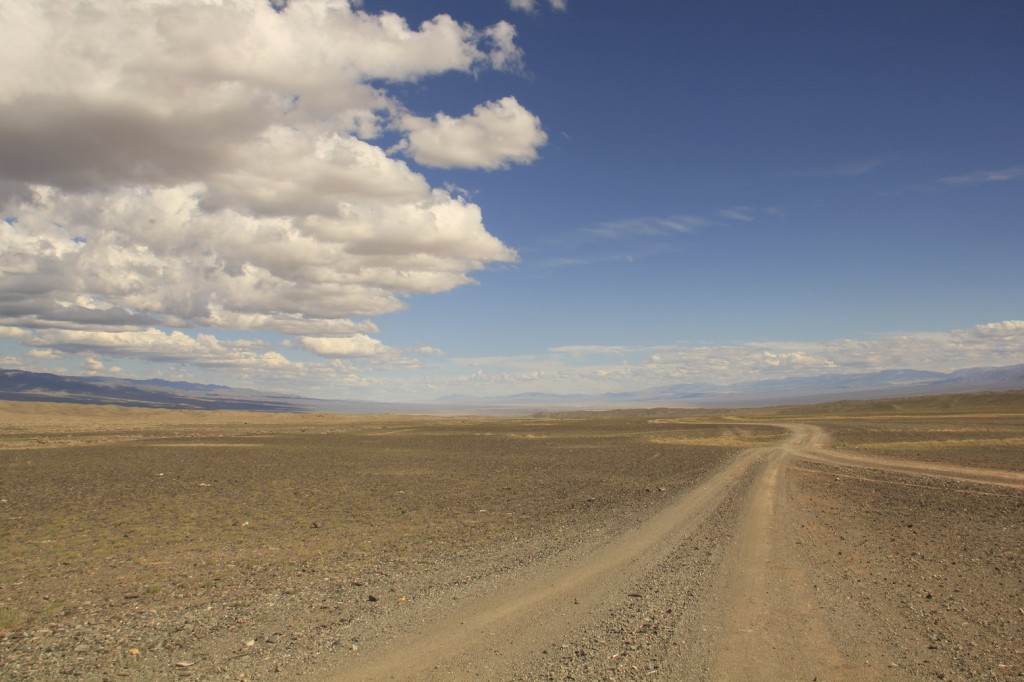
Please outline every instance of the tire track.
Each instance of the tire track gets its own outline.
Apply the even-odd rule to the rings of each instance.
[[[679,584],[689,568],[672,560],[698,532],[732,538],[719,549],[722,569],[708,584],[697,605],[683,603],[678,593],[666,592],[662,613],[684,613],[663,640],[663,664],[623,676],[636,679],[666,671],[686,671],[686,679],[728,680],[829,679],[868,680],[891,679],[890,657],[898,643],[879,640],[876,624],[832,599],[830,612],[809,575],[818,558],[794,549],[800,532],[785,492],[786,469],[801,460],[1020,488],[1024,486],[1024,474],[873,457],[829,449],[829,437],[820,427],[801,424],[775,424],[791,433],[780,445],[742,451],[730,464],[627,533],[582,554],[561,555],[530,568],[491,593],[446,607],[387,641],[368,644],[324,679],[339,682],[355,680],[562,679],[552,672],[550,654],[581,633],[608,630],[608,614],[621,604],[637,578]],[[739,503],[739,518],[715,513],[729,499]],[[845,640],[843,633],[857,632],[856,642]]]
[[[792,553],[785,523],[784,477],[790,461],[815,450],[824,440],[823,432],[804,425],[790,425],[792,436],[781,446],[770,452],[750,491],[745,515],[741,519],[728,564],[730,568],[718,589],[728,595],[720,617],[718,637],[708,679],[714,680],[853,679],[864,680],[887,679],[884,675],[857,659],[843,653],[828,625],[801,560]]]
[[[557,557],[493,594],[466,603],[429,619],[398,639],[372,648],[368,646],[350,659],[344,670],[337,670],[323,679],[339,682],[355,680],[452,679],[511,679],[522,673],[524,662],[542,660],[544,650],[557,648],[569,623],[601,622],[610,604],[621,598],[634,576],[662,562],[716,509],[751,466],[772,449],[760,448],[742,452],[727,467],[678,497],[674,502],[633,530],[580,559],[568,562]]]
[[[914,475],[922,475],[964,482],[988,484],[1019,489],[1024,489],[1024,472],[1020,472],[928,462],[922,462],[836,450],[828,447],[829,439],[824,430],[816,426],[802,426],[810,431],[809,446],[801,449],[799,456],[803,459],[825,463],[863,468],[894,471]]]

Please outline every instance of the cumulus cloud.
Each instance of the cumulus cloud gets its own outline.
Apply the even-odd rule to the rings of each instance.
[[[834,369],[836,365],[832,360],[816,357],[801,351],[776,353],[766,350],[761,353],[760,359],[764,366],[777,369],[782,368],[789,370],[805,371],[809,369],[822,370]]]
[[[398,14],[363,12],[353,0],[309,0],[274,6],[265,0],[137,0],[86,0],[73,3],[2,3],[0,15],[6,38],[0,42],[0,277],[0,324],[30,330],[33,345],[51,338],[63,348],[105,347],[97,335],[80,346],[46,331],[128,334],[109,346],[125,354],[148,343],[156,360],[170,344],[199,344],[199,358],[236,357],[190,335],[190,342],[157,328],[246,329],[315,337],[355,338],[378,329],[368,318],[403,308],[411,295],[442,292],[472,282],[471,273],[493,263],[515,261],[517,254],[486,231],[480,208],[459,194],[436,187],[373,141],[379,133],[410,119],[388,86],[453,71],[470,74],[485,68],[516,70],[522,61],[513,26],[504,22],[479,29],[442,14],[413,28]],[[543,133],[536,118],[511,98],[479,106],[472,116],[449,120],[471,166],[493,168],[534,159]],[[472,128],[485,137],[474,152]],[[408,140],[410,151],[431,145]],[[432,121],[416,135],[431,137]]]
[[[48,349],[32,349],[26,354],[30,357],[38,359],[52,359],[62,357],[64,354],[56,350],[46,348]]]
[[[102,361],[92,356],[88,356],[82,360],[82,367],[84,372],[89,375],[95,375],[106,369]]]
[[[493,169],[502,168],[514,163],[530,163],[538,158],[537,150],[547,142],[547,136],[542,128],[540,119],[525,108],[513,97],[507,97],[479,105],[470,113],[456,119],[440,112],[433,119],[407,115],[400,120],[399,126],[408,133],[407,139],[398,148],[422,165],[446,168],[472,168]]]
[[[362,334],[358,334],[347,338],[302,337],[300,341],[303,347],[320,356],[335,358],[367,358],[379,356],[390,352],[391,350],[378,340]]]
[[[279,370],[284,369],[301,369],[302,365],[287,359],[276,351],[268,350],[262,342],[251,340],[224,341],[210,334],[190,335],[177,330],[169,332],[154,328],[120,332],[47,329],[20,333],[17,338],[24,345],[52,352],[86,354],[86,359],[107,356],[127,358],[143,358],[154,362],[180,363],[212,368],[237,368]]]
[[[523,52],[515,43],[516,29],[511,23],[501,21],[484,30],[484,38],[491,46],[489,61],[494,68],[505,71],[521,72],[523,68]]]
[[[966,330],[960,330],[955,334],[961,338],[994,338],[1013,339],[1021,337],[1024,333],[1024,321],[1018,320],[1011,320],[999,322],[982,324]]]

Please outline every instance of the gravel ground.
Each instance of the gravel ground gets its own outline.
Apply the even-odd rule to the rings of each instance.
[[[156,411],[55,409],[48,413],[7,416],[0,456],[0,677],[7,679],[262,679],[298,676],[327,666],[355,649],[383,623],[405,623],[438,604],[470,597],[528,564],[620,534],[747,445],[772,436],[772,430],[699,425],[649,425],[642,419],[579,421],[236,415],[191,415]]]
[[[664,411],[515,419],[251,415],[0,404],[0,678],[13,680],[342,679],[350,665],[403,656],[403,647],[504,602],[529,606],[505,641],[451,640],[476,667],[410,674],[403,679],[481,678],[535,680],[748,679],[838,679],[999,679],[1024,677],[1024,490],[1008,472],[1006,485],[971,483],[939,475],[872,468],[878,458],[1024,472],[1024,421],[1019,414],[921,415],[821,414],[807,415],[831,434],[834,447],[875,458],[858,464],[827,462],[823,431],[807,426],[776,427],[729,422],[737,416]],[[550,576],[562,605],[522,601]]]
[[[789,492],[796,504],[803,553],[829,603],[855,604],[860,618],[895,642],[906,643],[896,664],[906,674],[937,679],[986,679],[1024,676],[1024,516],[1024,492],[886,472],[804,463],[789,473]]]

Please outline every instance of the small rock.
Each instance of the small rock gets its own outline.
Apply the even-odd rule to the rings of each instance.
[[[379,597],[375,597],[377,596],[371,594],[367,597],[367,601],[370,602],[377,602]]]

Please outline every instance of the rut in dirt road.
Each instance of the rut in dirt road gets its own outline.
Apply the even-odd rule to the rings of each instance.
[[[847,678],[859,667],[840,653],[814,603],[814,593],[798,560],[783,554],[776,530],[780,482],[788,460],[823,444],[822,433],[797,425],[790,440],[767,455],[748,497],[747,509],[741,520],[731,554],[725,580],[718,590],[730,594],[720,621],[721,629],[708,675],[711,679],[733,680],[833,679],[840,673]],[[865,670],[857,677],[867,677]]]
[[[884,470],[958,481],[979,483],[1019,489],[1024,489],[1024,473],[1012,471],[927,462],[918,462],[895,458],[836,450],[829,448],[829,440],[827,434],[818,426],[800,426],[808,431],[811,446],[800,449],[799,455],[804,459],[828,463],[862,468]]]
[[[424,679],[513,679],[530,669],[531,661],[543,660],[544,652],[560,648],[565,630],[580,622],[599,621],[610,602],[622,597],[632,576],[657,564],[694,531],[744,475],[748,468],[769,450],[757,449],[745,451],[730,465],[690,491],[638,527],[583,558],[567,562],[556,557],[499,592],[444,613],[379,651],[361,650],[358,658],[327,680]]]
[[[900,642],[885,636],[865,614],[834,599],[824,599],[806,563],[809,555],[795,549],[800,544],[794,504],[784,493],[787,468],[797,460],[840,463],[844,466],[881,467],[1014,486],[1024,483],[1018,474],[960,469],[865,458],[828,449],[828,435],[815,426],[783,425],[791,434],[781,445],[742,451],[731,463],[631,531],[583,556],[558,557],[530,569],[491,594],[451,605],[383,642],[368,642],[326,680],[517,679],[881,680],[917,678],[894,663],[907,648],[926,649],[928,643],[908,634]],[[645,598],[643,617],[634,628],[617,615],[631,610],[630,599]],[[646,663],[634,654],[646,647],[649,653]]]

